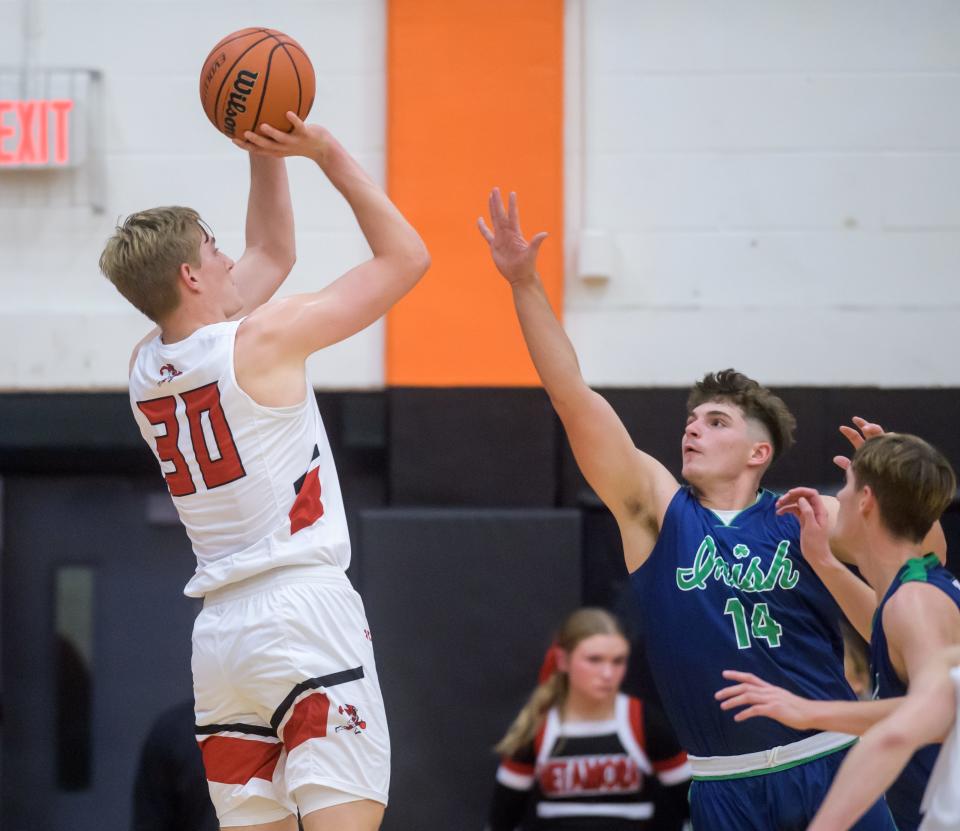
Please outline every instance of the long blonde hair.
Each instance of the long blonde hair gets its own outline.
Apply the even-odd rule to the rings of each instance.
[[[555,706],[563,707],[569,691],[568,674],[555,668],[553,672],[535,689],[503,737],[493,749],[501,755],[510,756],[532,741],[540,728],[548,711]],[[563,622],[554,642],[554,648],[562,650],[569,655],[580,642],[595,635],[617,635],[626,638],[622,628],[615,617],[604,609],[587,607],[577,610]]]

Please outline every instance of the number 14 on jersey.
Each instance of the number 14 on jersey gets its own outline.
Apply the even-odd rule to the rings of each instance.
[[[742,601],[734,596],[727,600],[723,614],[731,616],[733,623],[738,649],[747,649],[752,647],[751,634],[754,640],[765,640],[770,648],[780,647],[782,627],[774,618],[770,616],[767,603],[758,603],[754,605],[748,629],[747,611]]]

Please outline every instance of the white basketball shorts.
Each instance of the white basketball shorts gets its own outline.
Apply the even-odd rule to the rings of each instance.
[[[295,791],[306,786],[320,786],[342,796],[329,802],[369,799],[386,804],[389,781],[389,737],[374,660],[370,631],[360,598],[341,569],[327,566],[291,566],[261,574],[208,594],[194,627],[192,663],[198,738],[213,802],[222,825],[247,825],[275,821],[297,810]]]

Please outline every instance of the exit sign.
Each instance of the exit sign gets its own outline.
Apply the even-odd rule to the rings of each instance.
[[[0,167],[24,167],[35,168],[68,167],[77,161],[71,157],[71,136],[74,101],[66,98],[39,98],[26,100],[0,99]]]

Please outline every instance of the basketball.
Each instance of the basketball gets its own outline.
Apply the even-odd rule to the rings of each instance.
[[[302,47],[293,39],[278,30],[251,27],[240,30],[226,36],[215,45],[205,60],[201,71],[199,89],[204,112],[215,127],[230,138],[242,138],[245,131],[254,131],[258,125],[266,123],[284,132],[291,132],[292,126],[286,117],[286,111],[294,111],[301,119],[305,119],[311,109],[315,92],[315,76],[312,64]]]

